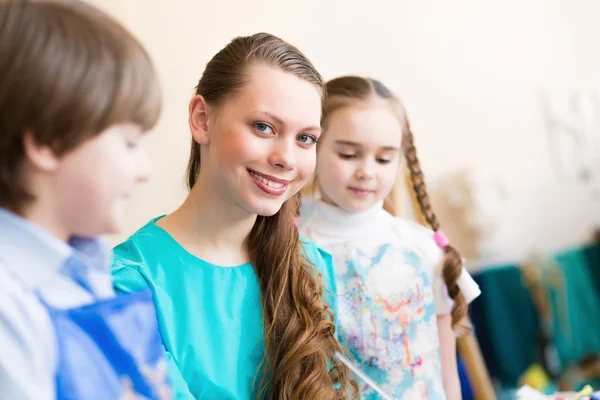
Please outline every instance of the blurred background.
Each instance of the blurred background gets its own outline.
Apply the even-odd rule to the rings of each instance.
[[[502,2],[460,1],[319,0],[292,1],[280,0],[176,0],[91,0],[130,28],[149,50],[159,70],[166,98],[161,122],[145,140],[154,166],[152,180],[137,190],[123,234],[109,238],[115,245],[155,216],[171,212],[185,197],[184,175],[189,151],[190,134],[187,125],[187,105],[207,61],[233,37],[263,31],[273,33],[298,46],[327,79],[346,74],[361,74],[379,79],[403,99],[409,114],[424,172],[444,229],[464,255],[484,294],[475,302],[471,315],[488,370],[501,397],[502,389],[529,383],[542,387],[577,387],[600,376],[600,251],[593,240],[600,223],[600,2],[593,0],[506,0]],[[414,216],[408,190],[403,201],[405,215]]]

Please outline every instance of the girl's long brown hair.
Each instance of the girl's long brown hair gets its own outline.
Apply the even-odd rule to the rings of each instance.
[[[329,81],[326,85],[328,96],[322,123],[326,135],[327,119],[335,110],[352,105],[369,103],[375,101],[384,101],[397,116],[403,128],[402,147],[415,196],[422,214],[433,231],[440,230],[440,224],[432,208],[414,142],[414,138],[404,107],[398,98],[386,87],[380,82],[373,79],[354,76],[344,76]],[[462,270],[462,258],[454,247],[448,245],[443,248],[445,255],[443,260],[442,273],[448,292],[454,303],[452,311],[452,326],[458,333],[466,333],[467,328],[462,324],[469,308],[457,282]],[[386,208],[394,215],[395,211],[392,204],[388,203]]]
[[[248,253],[260,283],[266,348],[260,383],[256,391],[257,398],[290,399],[332,399],[357,397],[357,384],[351,380],[347,368],[335,358],[335,352],[341,351],[341,347],[335,336],[334,314],[323,300],[324,284],[312,264],[302,254],[302,248],[293,219],[297,209],[297,195],[285,202],[279,212],[272,216],[259,216],[247,240]],[[250,36],[236,38],[210,60],[196,88],[196,94],[201,95],[212,107],[219,107],[245,85],[247,68],[254,63],[260,63],[279,68],[314,84],[324,100],[325,96],[324,82],[318,72],[299,50],[282,40],[270,34],[260,33]],[[191,190],[199,175],[201,165],[199,144],[193,140],[188,168],[188,185]]]

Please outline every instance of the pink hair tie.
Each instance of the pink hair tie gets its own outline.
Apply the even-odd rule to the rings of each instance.
[[[443,249],[450,244],[449,240],[442,230],[437,230],[436,232],[435,230],[433,237],[437,245],[442,249]]]

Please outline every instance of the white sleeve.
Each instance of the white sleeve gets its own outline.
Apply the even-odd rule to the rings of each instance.
[[[5,271],[0,270],[0,392],[4,398],[18,400],[24,399],[49,400],[55,398],[55,380],[56,350],[54,329],[47,311],[34,294],[24,289],[22,285]]]
[[[437,315],[442,315],[450,313],[454,304],[451,298],[449,297],[447,289],[443,276],[443,261],[444,255],[440,248],[435,247],[435,256],[429,259],[431,270],[432,287],[436,312]]]
[[[446,285],[443,278],[441,260],[433,274],[432,282],[436,312],[437,315],[441,315],[450,313],[454,304],[453,300],[449,297]],[[457,283],[468,305],[481,294],[480,289],[467,270],[463,267]]]
[[[429,268],[432,286],[435,307],[437,315],[442,315],[450,313],[454,304],[452,300],[449,296],[443,276],[443,264],[444,254],[443,250],[438,247],[433,238],[433,231],[415,222],[399,219],[397,223],[402,240],[409,241],[420,254],[427,268]],[[457,283],[468,304],[481,294],[478,286],[464,267],[463,267]]]

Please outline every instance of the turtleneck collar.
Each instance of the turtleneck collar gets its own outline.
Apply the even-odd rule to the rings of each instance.
[[[383,201],[378,202],[368,209],[363,211],[354,213],[316,199],[310,199],[305,204],[305,199],[302,200],[304,204],[300,219],[300,229],[309,224],[311,231],[318,232],[319,234],[332,235],[339,237],[353,237],[357,235],[363,235],[368,231],[370,226],[376,225],[382,214],[386,213],[383,209]]]

